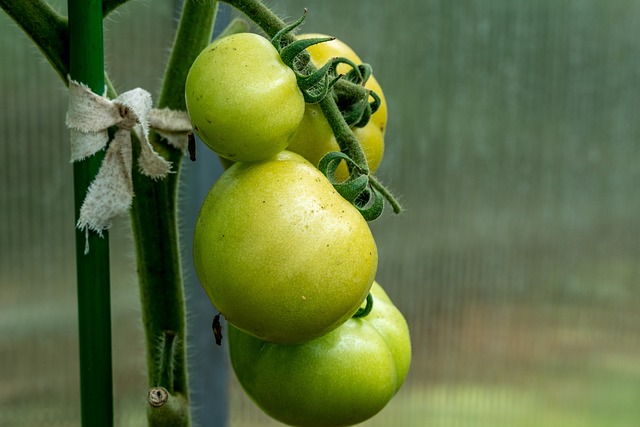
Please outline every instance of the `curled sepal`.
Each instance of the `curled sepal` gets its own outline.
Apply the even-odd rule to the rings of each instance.
[[[366,303],[365,307],[360,307],[352,317],[355,318],[359,318],[367,316],[371,311],[373,307],[373,298],[371,294],[372,293],[369,293],[366,298]]]
[[[278,52],[281,52],[285,46],[290,43],[283,43],[284,36],[290,33],[300,25],[304,22],[307,14],[307,10],[308,9],[304,8],[302,16],[298,20],[287,26],[286,26],[276,33],[271,40],[272,44]]]
[[[339,194],[356,208],[367,221],[371,221],[377,218],[382,214],[384,206],[384,199],[381,193],[376,189],[372,187],[368,174],[363,173],[359,166],[347,155],[341,152],[328,152],[320,161],[317,168],[327,177]],[[335,173],[339,165],[342,160],[346,161],[350,171],[350,175],[348,179],[341,182],[336,182]]]
[[[333,61],[329,61],[317,70],[313,67],[309,67],[310,58],[306,50],[308,47],[336,39],[333,37],[320,37],[305,39],[291,41],[292,36],[285,38],[303,22],[306,16],[307,10],[305,9],[303,15],[295,22],[287,26],[278,32],[271,40],[272,44],[278,52],[284,64],[293,70],[296,76],[298,86],[304,97],[305,103],[318,103],[327,95],[340,76],[335,77],[335,68]],[[332,75],[328,74],[332,71]]]
[[[349,126],[356,127],[363,127],[367,125],[371,117],[379,108],[381,104],[381,98],[373,91],[369,90],[368,93],[373,100],[366,103],[362,102],[353,104],[348,108],[346,109],[344,114],[352,114],[348,117],[344,116],[347,123],[353,123]]]
[[[315,104],[313,103],[318,103],[328,94],[330,90],[339,79],[340,81],[340,76],[334,78],[330,80],[326,75],[324,80],[308,89],[302,91],[304,98],[306,103]]]
[[[372,113],[372,109],[367,99],[362,99],[352,103],[341,108],[341,112],[343,116],[346,123],[351,127],[355,126],[360,127],[364,127],[368,122]]]
[[[359,196],[364,192],[365,192],[369,183],[368,176],[363,174],[350,178],[343,182],[337,183],[333,183],[334,187],[342,197],[351,202],[358,200]]]
[[[351,69],[345,76],[349,76],[348,80],[356,84],[360,84],[364,82],[364,77],[361,73],[358,65],[351,60],[345,57],[334,57],[331,61],[332,67],[331,71],[333,75],[337,75],[337,67],[341,64],[345,64],[350,65]]]
[[[333,185],[346,183],[351,179],[354,174],[352,173],[349,179],[343,182],[336,182],[335,173],[342,160],[346,161],[350,170],[356,169],[359,173],[360,171],[358,165],[345,153],[336,151],[332,151],[324,155],[320,160],[317,167],[329,180]],[[359,175],[363,175],[360,172]]]
[[[364,85],[372,74],[372,68],[369,64],[363,63],[358,65],[353,64],[351,69],[345,76],[344,78],[357,84]]]
[[[364,86],[372,75],[372,69],[370,65],[365,63],[357,65],[350,62],[352,69],[342,77],[344,84],[341,85],[339,90],[336,90],[336,102],[347,124],[351,127],[363,127],[369,122],[371,115],[375,113],[379,108],[381,104],[381,100],[378,94]]]
[[[313,38],[297,40],[283,47],[279,50],[280,56],[283,62],[288,66],[293,69],[295,69],[294,66],[297,56],[301,53],[306,49],[311,46],[321,43],[333,40],[336,38],[334,37],[322,37],[320,38]]]
[[[350,124],[351,127],[365,127],[369,121],[371,116],[380,108],[381,103],[381,99],[378,94],[371,90],[368,90],[369,96],[374,99],[365,103],[363,102],[355,103],[345,109],[343,113],[345,116],[345,121]]]
[[[345,74],[343,78],[344,84],[335,89],[336,103],[346,123],[351,127],[355,126],[362,127],[369,121],[370,117],[379,107],[381,102],[380,97],[369,89],[365,88],[363,85],[347,79]],[[372,97],[373,101],[368,100]]]
[[[327,62],[322,68],[311,74],[307,75],[301,74],[294,70],[296,75],[297,83],[304,97],[306,103],[316,103],[322,100],[333,86],[340,78],[340,76],[330,79],[328,73],[332,66],[331,62]]]
[[[359,194],[353,204],[367,221],[371,221],[377,219],[382,214],[384,207],[384,198],[378,190],[369,185],[363,192]]]
[[[379,108],[381,105],[381,101],[382,103],[380,96],[375,92],[371,90],[369,92],[370,97],[372,97],[374,101],[369,102],[370,107],[371,111],[371,114],[375,113]]]

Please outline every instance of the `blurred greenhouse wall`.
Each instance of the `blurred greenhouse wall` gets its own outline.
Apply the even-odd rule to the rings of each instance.
[[[632,0],[479,0],[325,1],[271,0],[267,3],[287,19],[299,16],[304,6],[310,10],[303,31],[328,33],[347,41],[372,68],[385,93],[390,113],[385,158],[377,175],[400,194],[407,210],[398,218],[388,213],[372,224],[380,255],[378,280],[408,319],[415,353],[407,383],[385,410],[362,426],[513,427],[634,427],[640,424],[640,185],[640,3]],[[0,244],[0,426],[79,426],[71,174],[64,121],[67,90],[30,42],[4,15],[0,19]],[[143,351],[134,260],[128,218],[120,218],[111,230],[112,253],[115,398],[117,426],[143,426],[145,387]],[[139,86],[156,93],[175,22],[174,1],[132,1],[106,22],[107,68],[119,92]],[[276,426],[248,400],[231,374],[227,384],[230,427]],[[186,195],[208,187],[211,176],[201,162],[185,163],[185,176],[209,175],[183,187]],[[191,352],[212,352],[225,363],[225,347],[206,350],[192,346]],[[185,226],[193,221],[193,211],[183,210]]]

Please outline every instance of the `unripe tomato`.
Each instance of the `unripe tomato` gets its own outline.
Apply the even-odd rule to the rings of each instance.
[[[306,104],[304,116],[296,133],[287,149],[301,155],[316,165],[325,154],[331,151],[341,151],[339,146],[327,121],[318,105],[314,104]],[[353,131],[365,154],[371,172],[375,172],[381,163],[384,151],[384,136],[387,120],[387,105],[381,88],[374,76],[370,76],[365,87],[374,91],[381,97],[381,107],[372,115],[369,122],[362,128],[354,127]],[[357,64],[362,62],[353,50],[340,40],[336,39],[331,41],[318,44],[307,48],[313,62],[318,68],[334,57],[345,57]],[[338,181],[345,181],[348,176],[348,169],[344,161],[337,169],[335,176]],[[336,70],[340,73],[347,73],[351,68],[346,64],[340,64]],[[320,34],[304,34],[297,37],[302,39],[327,36]]]
[[[281,343],[296,343],[318,337],[334,329],[348,319],[358,308],[372,285],[377,267],[377,247],[367,223],[356,209],[339,195],[323,174],[301,156],[284,150],[272,159],[254,163],[234,163],[216,182],[203,203],[196,223],[193,247],[194,261],[198,277],[213,303],[231,324],[266,341]]]
[[[250,33],[238,33],[216,40],[198,55],[187,76],[185,94],[187,108],[194,130],[209,147],[221,156],[234,161],[256,161],[265,159],[286,148],[302,119],[305,104],[303,96],[298,87],[294,72],[283,63],[277,51],[268,40],[259,35]]]
[[[263,342],[230,326],[228,333],[230,357],[234,371],[241,385],[254,402],[270,416],[284,423],[295,426],[320,427],[347,426],[362,422],[378,413],[390,400],[402,385],[409,369],[411,357],[411,347],[408,327],[403,317],[379,285],[375,282],[371,290],[373,298],[373,309],[366,317],[352,318],[330,333],[314,340],[296,345],[280,345]]]

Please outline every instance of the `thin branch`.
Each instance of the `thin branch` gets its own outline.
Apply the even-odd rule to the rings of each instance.
[[[103,0],[102,7],[102,11],[103,17],[107,17],[109,13],[110,13],[118,7],[129,1],[130,0]]]
[[[186,103],[184,95],[186,78],[192,63],[200,52],[208,45],[211,39],[218,5],[217,0],[196,1],[190,0],[184,2],[183,10],[166,69],[164,74],[162,87],[158,102],[158,108],[168,108],[186,111]]]
[[[66,83],[69,72],[69,52],[68,48],[69,38],[67,18],[62,16],[46,2],[41,0],[0,0],[0,6],[23,30],[35,43],[62,79]]]

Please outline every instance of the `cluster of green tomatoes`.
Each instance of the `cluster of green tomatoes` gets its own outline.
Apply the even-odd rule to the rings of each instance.
[[[277,48],[267,39],[254,33],[240,33],[218,39],[202,51],[193,64],[186,82],[186,105],[195,131],[205,144],[231,164],[212,187],[200,210],[195,231],[193,253],[197,274],[210,299],[228,322],[228,343],[232,365],[239,382],[254,402],[270,416],[287,424],[299,426],[345,426],[362,422],[381,410],[402,385],[408,371],[412,354],[406,321],[375,280],[378,262],[377,247],[367,222],[353,205],[344,199],[315,165],[326,153],[340,150],[327,120],[317,104],[307,103],[297,83],[295,72],[283,62]],[[382,158],[387,111],[381,88],[371,75],[363,85],[381,97],[380,105],[365,125],[353,129],[373,171]],[[306,48],[317,68],[333,57],[345,57],[357,64],[362,61],[340,40],[331,40]],[[346,179],[350,171],[342,164],[335,172],[337,179]]]

